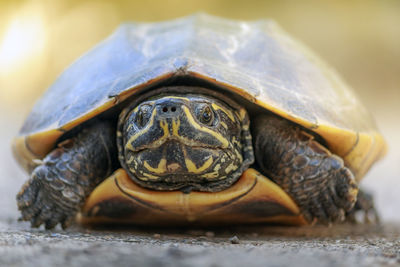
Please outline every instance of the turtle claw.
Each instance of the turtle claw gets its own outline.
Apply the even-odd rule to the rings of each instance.
[[[346,221],[352,223],[357,224],[361,224],[365,223],[370,224],[379,224],[380,222],[379,215],[374,206],[373,201],[372,195],[360,189],[357,196],[357,201],[352,210],[347,212],[346,217]]]
[[[43,159],[40,161],[41,165],[37,166],[33,171],[30,178],[23,186],[17,197],[17,201],[18,207],[21,212],[21,220],[27,221],[31,222],[32,227],[40,227],[43,223],[46,229],[53,229],[59,222],[64,229],[74,222],[76,214],[84,203],[86,197],[103,179],[109,175],[113,168],[114,160],[109,154],[114,155],[115,149],[113,132],[115,130],[109,122],[99,122],[94,125],[81,131],[77,136],[62,142]]]
[[[329,217],[327,214],[327,213],[322,205],[322,203],[317,200],[319,199],[314,199],[311,199],[309,206],[309,212],[311,213],[312,217],[313,218],[317,218],[319,223],[326,224],[326,225],[330,222]]]
[[[54,211],[52,211],[53,215],[52,217],[51,215],[51,219],[49,219],[44,222],[45,226],[45,230],[46,228],[47,230],[55,228],[57,224],[61,224],[63,230],[65,230],[65,227],[63,227],[63,223],[65,220],[66,216],[62,213],[58,213]],[[72,222],[74,220],[74,216],[70,216]]]
[[[66,218],[62,220],[61,221],[61,226],[63,230],[64,230],[69,227],[69,226],[73,224],[74,220],[74,217],[70,217]]]
[[[356,201],[358,187],[353,174],[345,165],[343,159],[332,153],[318,141],[319,137],[311,134],[283,120],[266,115],[256,118],[253,124],[253,130],[255,153],[258,164],[265,174],[291,196],[299,207],[306,220],[310,223],[319,222],[325,224],[342,221],[345,213],[353,207]]]
[[[17,204],[19,209],[23,209],[28,207],[35,201],[38,191],[38,189],[32,181],[33,180],[28,180],[23,186],[19,193],[17,195]]]
[[[344,218],[345,213],[343,207],[339,205],[335,205],[333,198],[329,193],[332,191],[326,189],[326,193],[321,195],[320,204],[321,209],[323,210],[327,217],[327,224],[339,222],[344,220],[345,216]],[[321,223],[325,223],[321,221],[320,219]]]
[[[320,223],[328,225],[332,223],[343,222],[346,217],[346,212],[349,212],[355,206],[358,188],[353,175],[346,167],[343,167],[337,171],[333,171],[333,173],[327,181],[328,185],[322,183],[314,188],[318,193],[312,196],[307,205],[303,207]]]
[[[358,193],[358,186],[353,175],[349,169],[344,167],[337,173],[336,172],[335,181],[335,188],[338,196],[341,201],[340,206],[346,211],[347,211],[351,210],[354,206],[356,202]]]
[[[45,228],[46,230],[50,230],[54,228],[55,228],[58,223],[57,221],[46,221],[45,224]]]
[[[20,220],[26,221],[30,221],[32,228],[37,228],[44,224],[46,229],[53,229],[58,223],[62,223],[67,217],[74,217],[80,206],[80,203],[72,203],[67,198],[63,198],[62,191],[57,191],[51,184],[53,180],[61,181],[58,179],[47,179],[50,174],[47,165],[39,165],[34,171],[30,180],[26,182],[17,196],[17,204],[21,214]]]
[[[35,207],[38,199],[40,199],[40,192],[39,188],[35,182],[31,179],[26,182],[17,196],[17,203],[18,207],[21,212],[21,215],[20,220],[30,221],[33,217],[34,218],[37,212],[37,210]]]

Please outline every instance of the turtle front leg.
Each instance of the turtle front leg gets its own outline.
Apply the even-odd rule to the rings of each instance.
[[[313,223],[317,220],[324,223],[343,221],[346,213],[352,209],[357,199],[358,186],[352,173],[344,164],[341,158],[333,154],[316,140],[313,135],[309,134],[301,128],[290,123],[285,120],[272,116],[262,115],[253,122],[252,131],[256,160],[264,174],[284,189],[294,200],[300,208],[306,220]]]
[[[109,122],[99,122],[94,125],[84,129],[74,137],[66,140],[61,143],[43,159],[42,164],[36,167],[33,171],[30,178],[23,186],[17,196],[17,203],[22,215],[20,219],[31,222],[32,227],[38,227],[44,223],[47,230],[55,227],[59,222],[64,229],[74,220],[75,216],[92,190],[114,170],[116,159],[115,128],[111,126]]]

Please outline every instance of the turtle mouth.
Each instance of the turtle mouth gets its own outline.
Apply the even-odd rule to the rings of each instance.
[[[173,139],[162,143],[159,147],[152,144],[150,144],[137,151],[134,156],[136,162],[138,167],[135,174],[140,178],[151,181],[177,182],[202,180],[207,178],[211,178],[210,172],[215,172],[216,166],[223,157],[229,157],[226,150],[219,147],[215,147],[205,146],[201,144],[192,145],[191,146]]]

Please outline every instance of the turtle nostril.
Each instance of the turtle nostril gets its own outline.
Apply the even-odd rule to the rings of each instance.
[[[165,117],[175,117],[180,115],[181,109],[179,105],[175,103],[162,103],[159,107],[159,112]]]
[[[177,108],[175,106],[169,107],[166,106],[162,108],[162,112],[166,113],[169,112],[176,112],[177,110]]]

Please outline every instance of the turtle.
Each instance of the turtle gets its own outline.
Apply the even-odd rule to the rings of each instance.
[[[30,178],[22,187],[16,198],[22,221],[30,221],[32,227],[44,226],[50,230],[59,224],[64,228],[77,221],[84,224],[109,223],[127,223],[137,225],[223,225],[255,223],[272,223],[298,225],[339,222],[351,217],[357,208],[369,212],[373,207],[371,200],[359,191],[359,183],[369,168],[386,153],[386,144],[371,115],[337,73],[301,43],[290,36],[272,20],[238,21],[200,13],[163,22],[127,23],[120,26],[114,33],[67,68],[34,106],[13,143],[13,150],[17,160],[30,174]]]

